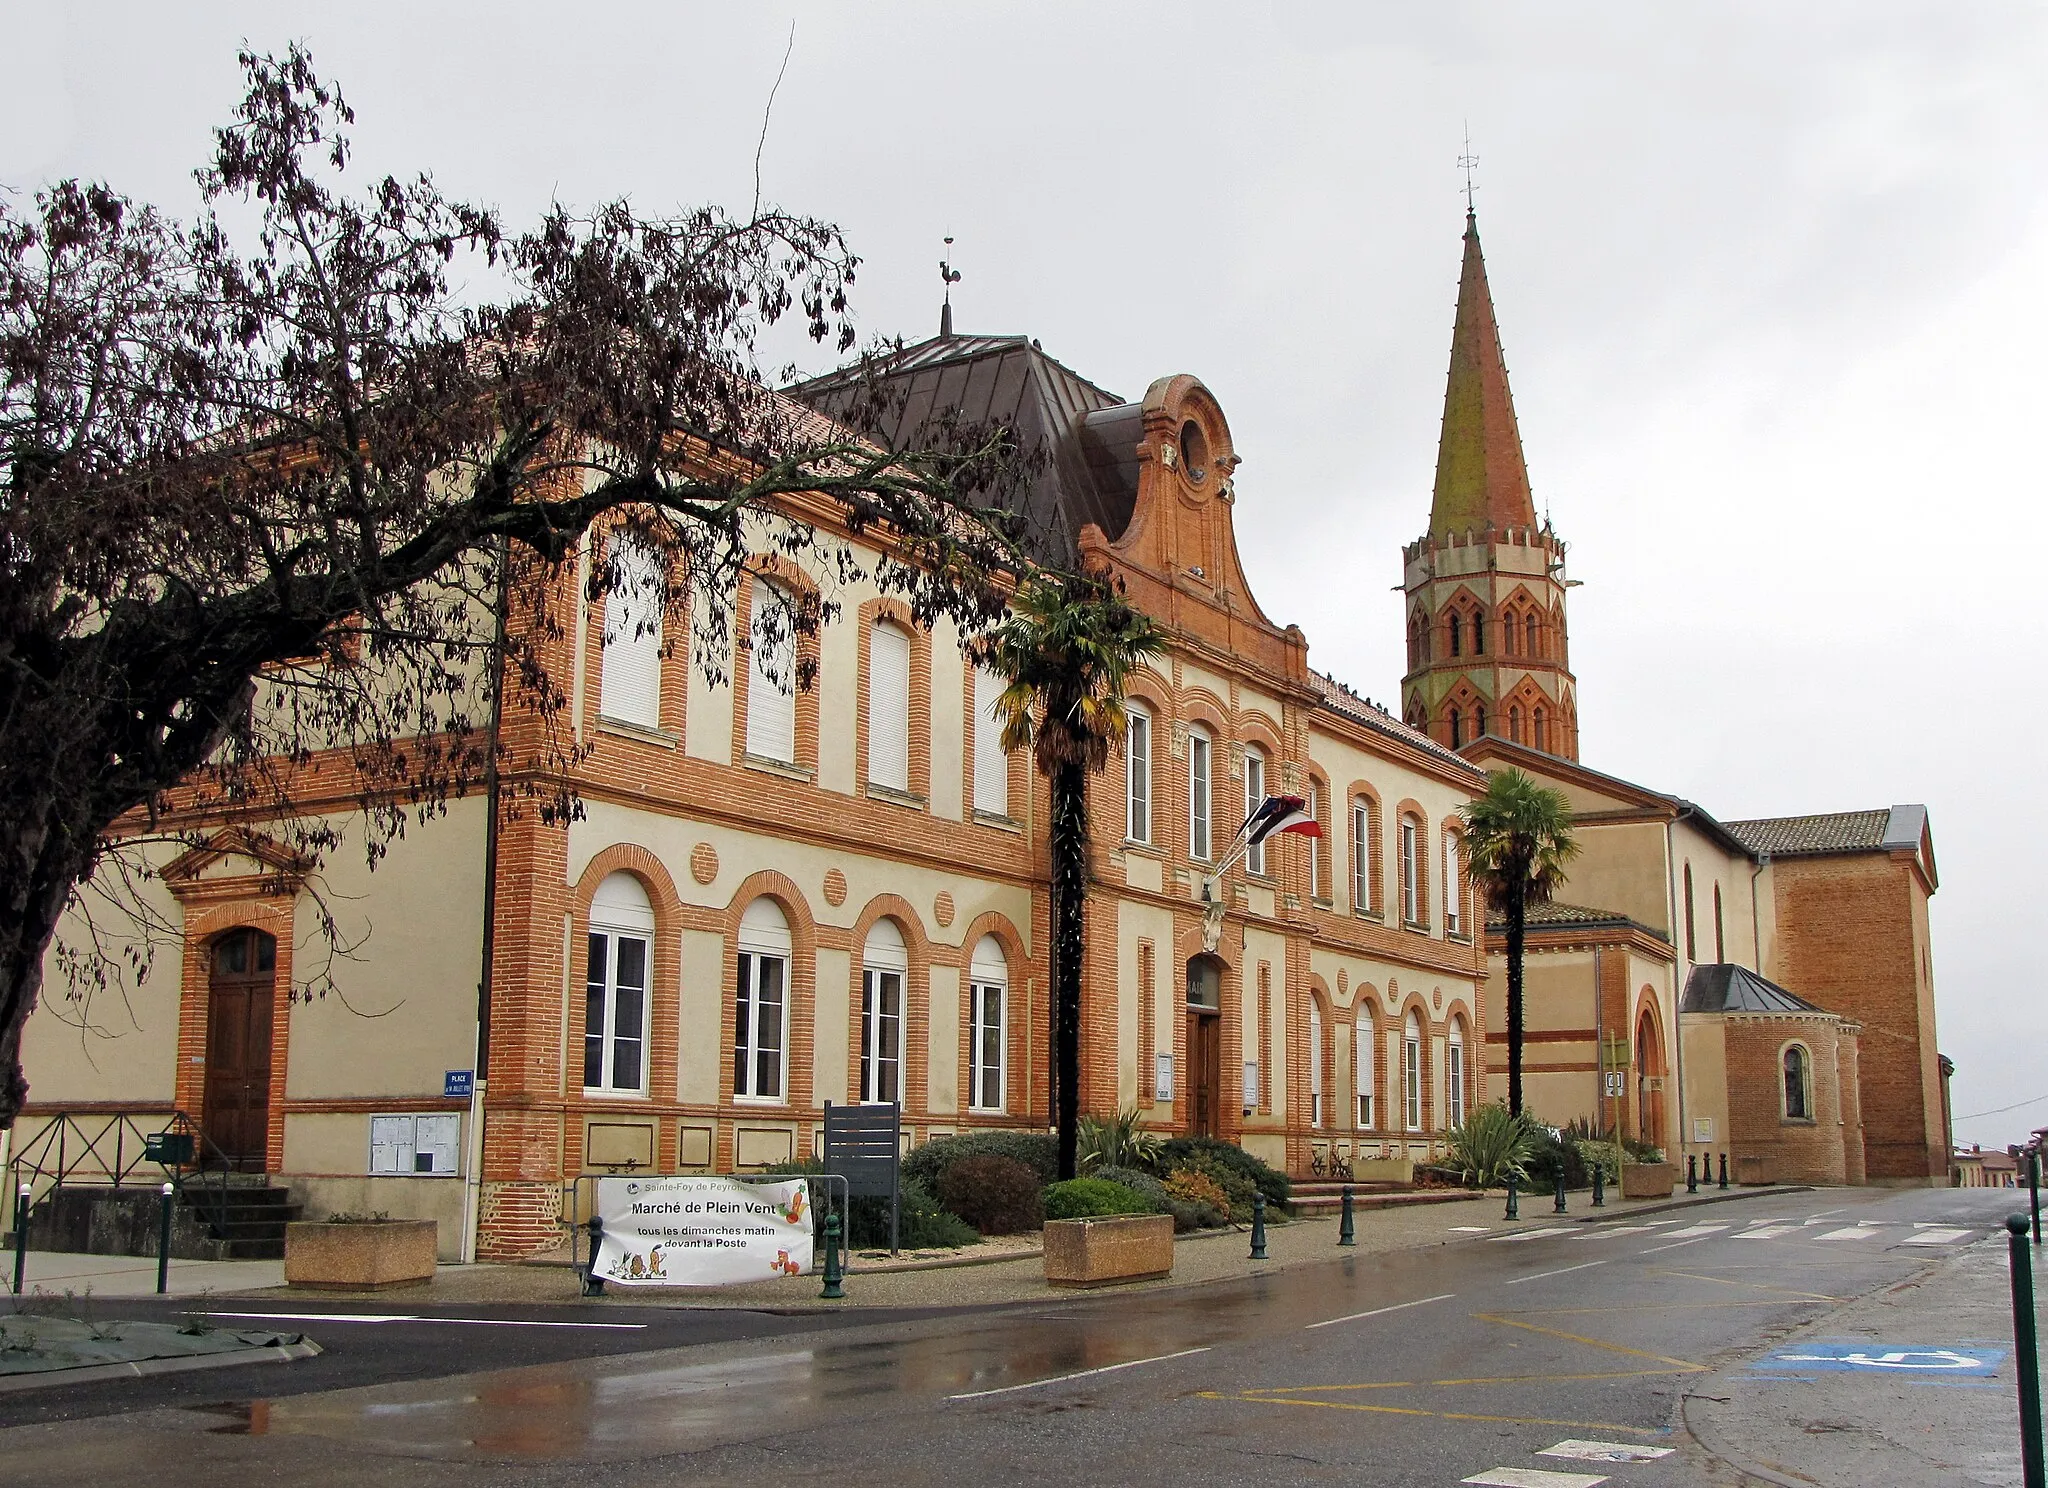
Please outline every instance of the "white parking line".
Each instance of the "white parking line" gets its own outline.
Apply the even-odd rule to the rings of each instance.
[[[1606,1260],[1599,1260],[1507,1280],[1505,1284],[1512,1285],[1537,1280],[1606,1264]]]
[[[421,1323],[448,1325],[580,1329],[643,1330],[647,1324],[448,1317],[420,1315],[334,1314],[209,1311],[202,1316],[221,1318],[364,1324]]]
[[[1450,1299],[1456,1294],[1441,1294],[1439,1295],[1344,1316],[1306,1325],[1308,1329],[1318,1328],[1358,1320],[1418,1306],[1437,1301]]]
[[[1187,1357],[1209,1351],[1209,1345],[1158,1356],[1130,1361],[990,1390],[954,1394],[945,1398],[950,1401],[969,1400],[1042,1387],[1160,1362]]]

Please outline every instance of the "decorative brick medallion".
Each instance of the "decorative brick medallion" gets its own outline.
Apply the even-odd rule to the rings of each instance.
[[[1348,975],[1346,971],[1340,968],[1336,974],[1336,983],[1337,991],[1340,996],[1348,993]]]
[[[699,885],[708,885],[717,877],[720,866],[719,857],[714,847],[707,842],[700,842],[693,847],[689,861],[690,870],[693,878]]]
[[[949,892],[941,890],[934,900],[934,917],[940,927],[949,927],[954,920],[955,912],[954,900]]]
[[[823,883],[823,893],[828,904],[835,908],[843,905],[847,897],[848,891],[847,881],[842,871],[835,867],[827,871]]]

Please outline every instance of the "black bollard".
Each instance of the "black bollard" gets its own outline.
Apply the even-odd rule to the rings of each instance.
[[[822,1299],[840,1299],[844,1297],[840,1252],[841,1231],[839,1214],[829,1212],[824,1225],[825,1252]]]
[[[1519,1221],[1517,1186],[1517,1176],[1511,1172],[1507,1176],[1507,1200],[1504,1218],[1509,1221]]]
[[[589,1236],[589,1250],[588,1265],[581,1289],[581,1295],[588,1297],[605,1296],[605,1283],[597,1269],[603,1234],[603,1223],[600,1216],[593,1214],[586,1226]]]
[[[1342,1189],[1342,1203],[1339,1234],[1337,1243],[1341,1247],[1355,1247],[1354,1199],[1353,1190],[1349,1184]]]
[[[15,1294],[20,1294],[23,1289],[27,1246],[27,1230],[32,1190],[30,1185],[22,1184],[18,1190],[14,1232],[15,1250],[12,1289]]]
[[[1253,1199],[1253,1213],[1251,1235],[1251,1247],[1248,1260],[1267,1260],[1265,1218],[1266,1203],[1262,1192],[1255,1192]]]
[[[2030,1206],[2033,1243],[2037,1245],[2041,1244],[2041,1229],[2039,1207],[2039,1190],[2041,1163],[2038,1147],[2025,1151],[2026,1167],[2024,1179],[2030,1193]]]
[[[159,1222],[159,1244],[156,1291],[160,1296],[166,1294],[168,1289],[169,1253],[175,1185],[167,1181],[161,1186]]]
[[[1561,1215],[1567,1213],[1566,1200],[1566,1180],[1561,1164],[1555,1178],[1554,1203],[1553,1213]]]
[[[2013,1214],[2007,1218],[2015,1347],[2025,1488],[2048,1488],[2048,1474],[2044,1474],[2043,1433],[2038,1360],[2027,1215]]]
[[[1686,1186],[1688,1194],[1696,1194],[1698,1190],[1698,1176],[1697,1171],[1698,1163],[1697,1154],[1687,1154],[1687,1181]]]
[[[1724,1150],[1719,1156],[1719,1169],[1718,1188],[1723,1191],[1729,1190],[1728,1155]]]
[[[1592,1207],[1604,1207],[1604,1163],[1595,1163],[1592,1172],[1592,1196],[1591,1203]]]

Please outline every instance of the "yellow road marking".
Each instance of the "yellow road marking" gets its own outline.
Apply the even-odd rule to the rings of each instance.
[[[1580,1314],[1622,1313],[1639,1311],[1704,1310],[1751,1307],[1784,1306],[1785,1302],[1767,1298],[1720,1302],[1671,1303],[1622,1305],[1599,1307],[1519,1310],[1519,1316],[1554,1316]]]
[[[1527,1330],[1542,1335],[1554,1337],[1629,1356],[1649,1359],[1672,1366],[1679,1372],[1704,1372],[1707,1366],[1580,1335],[1543,1327],[1497,1314],[1474,1313],[1474,1319]]]
[[[1652,1268],[1655,1274],[1705,1281],[1731,1286],[1739,1286],[1778,1293],[1788,1296],[1817,1301],[1839,1302],[1846,1300],[1835,1296],[1800,1291],[1737,1279],[1694,1273],[1679,1272],[1662,1268]]]
[[[1265,1396],[1408,1388],[1423,1389],[1436,1387],[1599,1380],[1662,1376],[1689,1371],[1666,1369],[1640,1369],[1623,1371],[1578,1373],[1545,1373],[1504,1376],[1306,1385],[1287,1387],[1257,1387],[1237,1393],[1247,1398]]]
[[[1473,1413],[1432,1411],[1423,1409],[1344,1402],[1288,1399],[1248,1395],[1233,1396],[1217,1392],[1199,1392],[1199,1398],[1301,1406],[1502,1424],[1528,1424],[1655,1436],[1664,1434],[1662,1428],[1640,1428],[1617,1423],[1584,1421],[1556,1418],[1535,1418]]]

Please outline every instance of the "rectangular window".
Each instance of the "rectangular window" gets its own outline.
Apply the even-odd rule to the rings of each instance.
[[[996,705],[1004,690],[1003,681],[988,669],[977,667],[974,672],[975,739],[974,744],[974,807],[983,813],[1005,817],[1009,816],[1009,758],[1001,747],[1002,724],[997,715]]]
[[[1419,1035],[1412,1032],[1404,1039],[1403,1051],[1404,1111],[1406,1128],[1410,1131],[1420,1131],[1422,1126],[1421,1083],[1421,1044]]]
[[[1357,1107],[1357,1127],[1370,1130],[1375,1124],[1375,1101],[1377,1078],[1374,1045],[1374,1031],[1370,1021],[1361,1020],[1357,1025],[1355,1035],[1355,1054],[1354,1083]]]
[[[594,930],[588,935],[586,965],[586,1025],[584,1055],[584,1087],[591,1090],[639,1092],[643,1089],[643,1058],[647,1001],[648,941],[641,937]]]
[[[795,763],[795,642],[787,606],[773,585],[756,580],[750,614],[750,674],[746,724],[746,752],[756,757],[788,763]]]
[[[898,626],[885,623],[876,625],[871,633],[869,662],[868,727],[868,776],[870,783],[901,792],[909,791],[909,696],[911,661],[911,637]]]
[[[1308,1025],[1309,1043],[1310,1124],[1314,1128],[1322,1128],[1324,1116],[1324,1083],[1322,1023],[1319,1008],[1311,1002]]]
[[[1309,895],[1312,902],[1323,897],[1320,875],[1321,837],[1309,837],[1307,841]],[[1305,805],[1310,818],[1320,823],[1319,788],[1311,782],[1306,789]]]
[[[1411,925],[1419,923],[1420,917],[1418,848],[1418,833],[1416,824],[1411,820],[1404,820],[1401,824],[1400,844],[1401,852],[1400,872],[1401,876],[1402,914],[1404,922]]]
[[[1206,861],[1210,856],[1210,825],[1211,741],[1206,733],[1195,731],[1189,738],[1190,852],[1192,858]]]
[[[656,555],[628,534],[622,533],[615,539],[610,556],[611,572],[603,634],[599,710],[603,716],[649,728],[659,727],[662,627],[666,598]]]
[[[1129,710],[1125,747],[1127,770],[1127,838],[1139,843],[1150,843],[1151,716],[1144,709],[1135,707]]]
[[[1246,817],[1250,817],[1265,802],[1265,760],[1256,750],[1247,750],[1244,762]],[[1245,860],[1247,873],[1263,876],[1266,872],[1265,843],[1255,843],[1248,847]]]
[[[977,1110],[1000,1111],[1004,1108],[1005,1023],[1004,1014],[1005,987],[1000,983],[972,982],[970,986],[970,1102]]]
[[[891,1103],[901,1100],[900,1073],[904,975],[898,970],[864,969],[861,1041],[861,1101]]]
[[[781,1100],[784,1096],[787,959],[780,955],[742,950],[738,959],[734,1095],[764,1100]]]
[[[1452,1042],[1447,1049],[1446,1080],[1448,1103],[1448,1123],[1454,1128],[1462,1125],[1464,1120],[1464,1050],[1461,1043]]]
[[[1443,894],[1447,934],[1454,936],[1464,933],[1461,906],[1462,897],[1459,891],[1459,861],[1458,842],[1455,834],[1446,831],[1443,849]]]
[[[1361,913],[1370,913],[1377,907],[1372,903],[1370,861],[1370,807],[1364,799],[1354,800],[1352,809],[1351,842],[1353,877],[1353,909]]]

